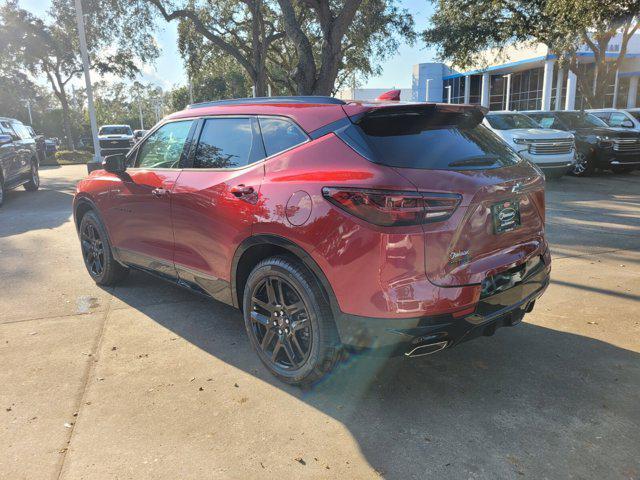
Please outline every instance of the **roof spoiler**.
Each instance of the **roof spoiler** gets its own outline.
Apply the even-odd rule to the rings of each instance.
[[[386,92],[382,94],[375,99],[377,101],[400,101],[401,90],[397,89],[395,89]]]
[[[463,123],[468,126],[474,126],[481,123],[488,109],[477,105],[463,104],[423,103],[400,103],[396,104],[389,104],[373,105],[364,110],[348,112],[348,107],[343,107],[353,123],[359,123],[366,119],[382,118],[383,117],[419,116],[430,117],[439,114],[451,114],[451,120],[455,119],[455,123],[459,124]]]

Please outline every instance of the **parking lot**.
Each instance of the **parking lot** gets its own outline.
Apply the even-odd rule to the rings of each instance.
[[[85,271],[70,211],[75,182],[85,174],[85,166],[43,167],[41,190],[32,194],[21,189],[9,192],[0,216],[0,479],[274,478],[577,478],[640,479],[640,171],[630,175],[600,174],[591,178],[566,178],[547,184],[547,226],[554,259],[551,286],[522,324],[432,356],[413,359],[352,357],[325,381],[308,392],[279,383],[262,366],[247,341],[240,313],[222,304],[199,297],[139,272],[114,289],[97,288]]]

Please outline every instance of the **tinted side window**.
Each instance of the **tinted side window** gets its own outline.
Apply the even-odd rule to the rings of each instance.
[[[253,120],[249,118],[213,118],[205,121],[198,143],[194,164],[194,168],[237,168],[252,162],[252,153],[254,142]]]
[[[16,133],[8,122],[0,122],[0,130],[1,130],[3,134],[10,135],[14,141],[19,139],[18,135]]]
[[[267,156],[270,156],[288,149],[307,141],[308,137],[297,125],[290,121],[285,119],[270,117],[259,117],[260,128]]]
[[[142,168],[178,168],[193,121],[189,120],[169,123],[161,127],[152,134],[148,138],[140,148],[138,153],[136,166]]]
[[[607,123],[612,127],[621,127],[623,123],[627,120],[628,120],[626,116],[624,114],[620,113],[612,113]]]

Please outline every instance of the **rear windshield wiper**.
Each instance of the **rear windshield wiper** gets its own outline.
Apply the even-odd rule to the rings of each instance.
[[[448,164],[449,167],[476,166],[480,167],[483,166],[491,166],[497,163],[498,158],[493,156],[483,156],[481,157],[474,157],[455,161]]]

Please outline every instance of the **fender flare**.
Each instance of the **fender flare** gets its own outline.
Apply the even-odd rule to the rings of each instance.
[[[124,265],[118,257],[117,252],[117,248],[114,248],[113,242],[111,241],[109,229],[100,212],[96,204],[90,197],[86,196],[80,196],[82,197],[75,196],[73,203],[73,220],[78,236],[80,236],[80,232],[79,230],[80,226],[77,220],[77,211],[80,206],[84,204],[89,206],[91,210],[95,213],[102,224],[104,228],[107,235],[107,239],[111,248],[112,254],[116,260],[120,263]]]
[[[322,286],[334,316],[341,314],[335,294],[326,276],[320,267],[310,255],[307,251],[292,241],[281,236],[269,234],[257,234],[243,240],[236,250],[231,263],[231,270],[230,274],[232,299],[235,307],[240,308],[236,286],[238,265],[244,253],[252,247],[260,245],[271,245],[279,247],[289,251],[302,261],[302,262],[315,276]]]

